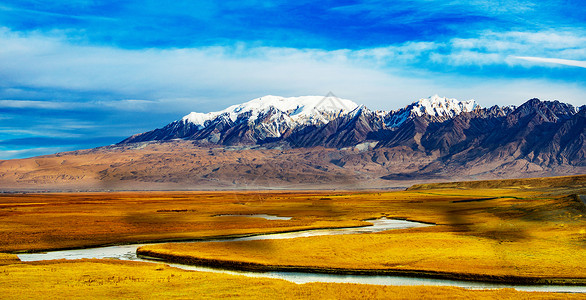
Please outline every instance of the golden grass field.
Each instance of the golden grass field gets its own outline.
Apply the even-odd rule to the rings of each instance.
[[[446,190],[422,190],[420,207],[411,209],[412,215],[392,215],[439,224],[432,227],[404,230],[393,230],[380,233],[354,235],[313,237],[283,240],[271,240],[213,243],[151,245],[139,249],[139,253],[149,256],[169,258],[175,260],[204,262],[208,264],[254,269],[274,269],[293,268],[322,269],[327,272],[359,270],[377,272],[415,271],[432,274],[447,274],[451,277],[516,282],[526,278],[528,282],[549,282],[586,284],[586,267],[583,263],[586,258],[586,213],[580,201],[571,196],[545,196],[534,191],[529,191],[485,190]],[[466,197],[472,199],[479,196],[486,197],[503,197],[483,201],[457,202]],[[388,206],[396,206],[396,212],[405,207],[398,203],[388,202]],[[391,194],[408,198],[412,192],[400,192]]]
[[[61,299],[84,298],[119,299],[123,298],[142,299],[207,299],[230,298],[261,299],[449,299],[585,299],[581,294],[536,293],[520,292],[510,289],[478,291],[452,287],[434,287],[408,286],[404,287],[325,283],[311,283],[299,285],[282,280],[243,277],[239,276],[199,272],[191,272],[155,264],[109,260],[83,260],[16,264],[0,266],[0,293],[2,299]]]
[[[330,236],[286,240],[185,244],[165,244],[147,247],[150,254],[170,254],[175,257],[204,258],[215,261],[246,262],[270,266],[300,266],[304,267],[378,270],[413,270],[421,272],[442,272],[480,278],[487,275],[543,278],[583,284],[586,272],[582,262],[586,259],[586,210],[578,195],[586,194],[585,175],[556,181],[549,187],[527,181],[487,187],[471,187],[467,184],[452,186],[425,186],[401,192],[333,192],[329,191],[291,192],[142,192],[52,194],[0,194],[0,252],[9,253],[160,240],[179,240],[285,231],[314,228],[366,225],[362,220],[384,216],[433,223],[437,226],[364,235]],[[474,291],[443,287],[388,287],[341,284],[315,284],[297,285],[283,281],[184,271],[146,263],[117,262],[109,260],[94,261],[20,263],[12,255],[0,254],[0,290],[3,295],[25,295],[39,299],[50,293],[64,299],[70,296],[161,298],[218,297],[239,296],[251,298],[282,296],[288,298],[420,298],[424,295],[431,298],[487,298],[584,297],[579,295],[521,293],[512,290]],[[266,214],[294,217],[290,220],[271,220],[230,216],[216,217],[220,214]]]

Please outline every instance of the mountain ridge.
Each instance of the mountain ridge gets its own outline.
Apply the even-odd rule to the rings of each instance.
[[[132,136],[119,144],[128,144],[137,142],[182,139],[204,146],[262,146],[266,148],[284,149],[321,147],[342,149],[351,147],[382,148],[406,147],[430,156],[437,156],[438,163],[460,163],[464,165],[480,161],[508,163],[520,159],[526,159],[538,168],[567,164],[580,166],[585,165],[585,155],[584,105],[580,109],[558,101],[542,101],[536,98],[531,99],[519,106],[493,106],[485,109],[473,100],[460,101],[436,95],[418,100],[403,108],[392,111],[374,111],[348,100],[336,98],[331,92],[327,97],[308,96],[287,98],[275,96],[260,97],[239,105],[234,105],[220,112],[208,113],[205,122],[201,124],[201,115],[194,121],[189,118],[197,113],[192,113],[162,128]]]
[[[326,97],[317,96],[283,97],[269,95],[257,98],[241,104],[231,106],[221,111],[205,113],[192,112],[182,118],[171,123],[162,128],[143,133],[136,134],[120,142],[121,144],[157,140],[168,140],[178,138],[190,140],[198,140],[215,144],[231,145],[242,144],[263,144],[280,139],[286,140],[289,135],[309,130],[303,127],[316,128],[326,126],[337,118],[343,118],[350,114],[356,114],[363,111],[371,112],[372,118],[381,123],[378,127],[398,128],[408,119],[426,115],[431,117],[436,121],[441,121],[449,119],[463,112],[469,112],[481,107],[474,100],[460,101],[436,95],[416,101],[410,105],[396,111],[372,111],[363,105],[359,105],[350,100],[338,98],[330,92]],[[242,139],[233,138],[235,134],[242,136]],[[222,134],[232,138],[221,138]]]

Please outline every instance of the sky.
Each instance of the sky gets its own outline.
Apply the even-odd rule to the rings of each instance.
[[[558,100],[577,106],[586,104],[586,6],[581,0],[535,1],[511,0],[460,0],[264,1],[248,0],[230,1],[172,1],[138,0],[118,1],[77,0],[49,1],[27,0],[0,0],[0,159],[13,159],[113,144],[131,135],[161,127],[191,112],[215,111],[265,95],[293,96],[334,94],[374,109],[395,110],[433,94],[463,100],[474,99],[482,106],[521,104],[529,99]]]

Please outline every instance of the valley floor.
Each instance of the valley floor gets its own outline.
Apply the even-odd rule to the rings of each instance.
[[[569,284],[576,283],[583,285],[586,272],[582,262],[586,259],[586,209],[579,196],[586,194],[585,175],[553,180],[535,182],[529,181],[474,187],[469,184],[446,186],[425,186],[401,192],[183,192],[22,194],[0,194],[0,252],[11,253],[164,240],[175,241],[308,229],[369,225],[363,220],[382,217],[406,219],[436,224],[431,227],[358,235],[301,238],[288,240],[188,244],[164,244],[147,249],[154,254],[163,252],[185,257],[204,258],[235,262],[251,262],[269,266],[303,266],[317,268],[370,269],[394,271],[411,270],[467,274],[482,279],[488,276],[536,278]],[[504,298],[581,298],[583,294],[524,293],[511,290],[477,291],[445,287],[400,287],[345,284],[311,284],[297,285],[284,281],[185,271],[153,264],[107,260],[20,262],[11,254],[0,254],[0,292],[15,298],[29,297],[38,298],[50,294],[61,298],[91,296],[97,298],[124,297],[157,298],[189,297],[210,298],[237,296],[249,298],[271,297],[306,298]],[[265,214],[292,218],[276,220],[226,215],[246,215]]]

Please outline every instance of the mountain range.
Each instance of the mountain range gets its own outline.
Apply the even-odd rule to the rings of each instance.
[[[437,96],[421,99],[403,108],[392,111],[373,111],[364,106],[331,95],[292,97],[264,96],[217,112],[203,113],[193,112],[161,128],[131,136],[116,145],[35,158],[0,162],[0,188],[11,186],[33,187],[56,186],[86,189],[190,189],[259,187],[294,188],[374,188],[404,186],[419,182],[554,176],[586,173],[586,106],[577,107],[557,101],[527,100],[523,105],[482,108],[475,100],[460,101]]]
[[[190,140],[202,145],[249,146],[253,145],[281,149],[318,147],[335,148],[357,147],[361,149],[384,149],[402,148],[419,151],[442,161],[455,160],[465,163],[479,159],[487,161],[524,159],[543,168],[566,164],[580,166],[586,165],[586,157],[584,117],[586,113],[585,106],[579,108],[557,101],[550,102],[532,99],[517,107],[513,106],[482,108],[474,100],[462,101],[436,96],[419,100],[404,108],[394,111],[372,111],[349,100],[340,99],[330,94],[325,97],[314,96],[287,98],[272,96],[266,96],[216,112],[204,114],[193,112],[163,128],[132,136],[120,143],[123,144],[150,141],[163,141],[177,139]]]
[[[471,112],[480,106],[473,100],[461,102],[455,99],[442,98],[436,95],[426,99],[422,99],[398,111],[372,111],[349,100],[337,98],[331,93],[325,97],[317,96],[294,97],[288,98],[273,96],[264,96],[239,105],[235,105],[219,112],[202,113],[192,112],[181,119],[173,122],[162,128],[132,136],[120,143],[122,144],[149,141],[179,139],[196,141],[200,144],[212,144],[229,146],[244,145],[264,145],[268,147],[288,147],[293,148],[319,146],[339,148],[353,146],[366,141],[379,141],[403,126],[407,121],[424,117],[436,122],[446,121],[464,112]],[[349,134],[357,136],[344,137]]]

